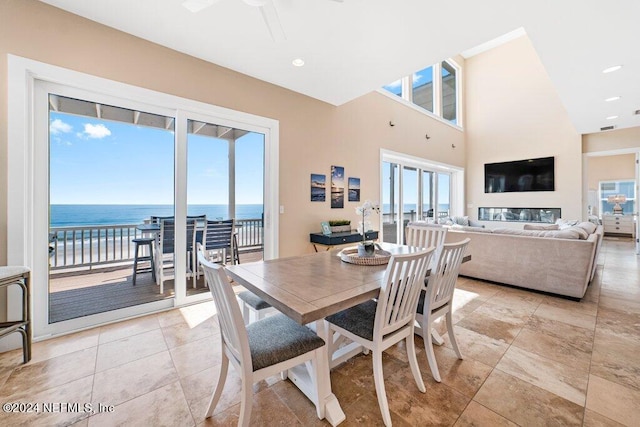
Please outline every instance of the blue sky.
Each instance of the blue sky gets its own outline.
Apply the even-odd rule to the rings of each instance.
[[[50,112],[50,204],[172,204],[174,189],[174,132],[165,130],[60,113]],[[188,145],[188,186],[187,195],[189,204],[226,204],[228,200],[228,154],[226,141],[189,134]],[[263,167],[264,139],[262,134],[249,133],[236,141],[236,204],[261,204],[263,200]]]

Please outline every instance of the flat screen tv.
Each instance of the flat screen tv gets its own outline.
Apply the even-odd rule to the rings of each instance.
[[[554,157],[546,157],[544,158],[538,158],[507,162],[485,164],[485,193],[519,192],[540,191],[554,191]]]

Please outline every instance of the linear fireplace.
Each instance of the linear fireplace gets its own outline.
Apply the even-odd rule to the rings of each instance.
[[[493,207],[480,207],[478,210],[478,219],[486,221],[526,222],[533,223],[555,223],[556,219],[561,218],[561,208],[515,208]]]

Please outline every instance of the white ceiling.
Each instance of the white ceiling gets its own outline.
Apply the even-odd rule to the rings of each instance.
[[[340,105],[431,64],[463,52],[522,27],[533,43],[578,132],[585,133],[598,132],[602,126],[614,125],[618,128],[640,126],[640,115],[632,114],[640,108],[640,50],[636,45],[639,33],[640,2],[636,0],[458,0],[447,2],[427,0],[346,0],[342,3],[328,0],[273,0],[286,37],[284,41],[274,42],[258,9],[240,0],[221,0],[195,14],[182,7],[182,0],[40,0],[46,3],[142,38],[335,105]],[[602,69],[617,64],[625,65],[621,71],[603,75]],[[299,57],[305,59],[305,67],[292,67],[291,60]],[[622,96],[614,103],[603,100],[613,96]],[[616,114],[618,119],[605,120]]]

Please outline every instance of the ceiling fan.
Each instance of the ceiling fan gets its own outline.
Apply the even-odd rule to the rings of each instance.
[[[278,42],[286,40],[286,36],[283,29],[278,16],[277,10],[272,0],[242,0],[245,4],[259,8],[260,10],[266,25],[274,41]],[[182,6],[194,13],[198,12],[216,3],[221,0],[186,0],[182,2]],[[345,0],[330,0],[332,1],[341,3]]]

